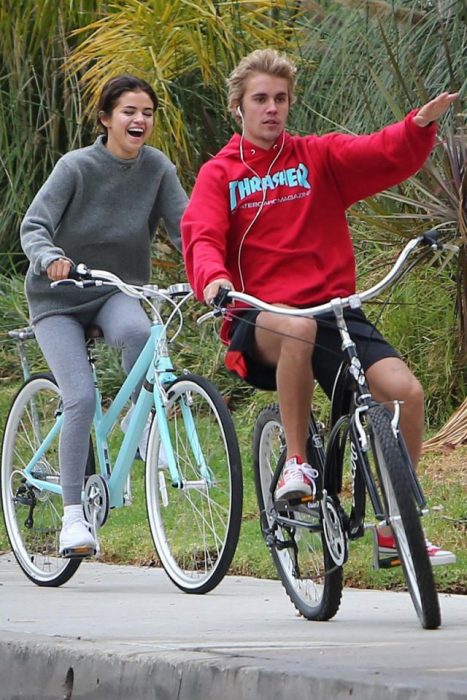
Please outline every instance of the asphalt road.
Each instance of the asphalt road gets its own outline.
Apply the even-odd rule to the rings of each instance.
[[[107,565],[91,562],[84,563],[69,583],[57,589],[35,587],[22,573],[11,554],[0,556],[0,700],[78,698],[181,700],[316,700],[367,699],[416,700],[467,700],[467,596],[440,596],[443,624],[439,631],[422,630],[408,594],[345,589],[340,611],[332,621],[314,624],[298,616],[279,582],[229,576],[212,593],[200,597],[179,592],[161,570]]]

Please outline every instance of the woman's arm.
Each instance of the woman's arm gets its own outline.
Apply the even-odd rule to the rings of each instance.
[[[181,252],[182,248],[180,228],[181,219],[187,205],[188,198],[180,182],[174,165],[170,164],[162,180],[158,196],[161,202],[160,211],[168,234],[171,241],[177,250]]]
[[[71,198],[74,186],[71,171],[61,159],[56,165],[51,174],[34,198],[25,215],[20,228],[21,243],[23,250],[30,261],[33,272],[38,275],[46,271],[55,260],[67,258],[64,250],[55,244],[54,236],[68,204]]]

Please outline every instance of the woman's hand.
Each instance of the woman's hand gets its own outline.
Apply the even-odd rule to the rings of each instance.
[[[56,281],[68,278],[70,269],[72,264],[70,260],[61,258],[60,258],[53,261],[48,267],[46,271],[48,278],[53,281]]]
[[[453,93],[443,92],[420,108],[413,120],[419,127],[424,127],[433,122],[438,120],[449,108],[454,101],[459,97],[459,93]]]
[[[234,289],[233,285],[231,281],[225,278],[220,278],[215,280],[214,280],[206,286],[203,292],[204,300],[206,304],[211,305],[213,301],[222,286],[223,287],[232,290]]]

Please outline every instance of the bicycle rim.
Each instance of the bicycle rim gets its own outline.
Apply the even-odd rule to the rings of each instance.
[[[1,484],[3,515],[8,536],[14,554],[25,575],[39,586],[58,586],[69,580],[80,564],[80,560],[70,560],[59,557],[59,538],[63,509],[61,495],[35,488],[29,484],[23,472],[44,438],[55,423],[57,413],[60,409],[60,392],[51,375],[36,375],[26,382],[16,396],[11,406],[4,433],[2,451]],[[33,477],[56,484],[59,483],[58,448],[58,435],[33,470]]]
[[[242,504],[242,479],[240,455],[232,419],[220,394],[208,381],[193,375],[186,375],[173,383],[169,391],[169,400],[166,411],[171,441],[182,487],[173,486],[168,467],[159,464],[161,443],[157,415],[151,428],[146,465],[146,499],[149,523],[156,550],[163,566],[171,580],[182,590],[189,593],[205,593],[213,589],[224,577],[234,555],[240,531]],[[206,467],[200,468],[200,452]]]
[[[278,527],[272,531],[279,545],[270,547],[271,554],[280,579],[291,601],[299,612],[308,619],[318,621],[328,620],[335,615],[339,607],[342,591],[342,567],[335,568],[326,546],[321,526],[321,517],[318,503],[310,508],[300,506],[301,510],[293,510],[293,517],[297,522],[297,527]],[[285,445],[285,439],[278,406],[274,403],[261,411],[256,422],[253,446],[255,485],[260,512],[263,534],[274,526],[275,521],[270,486],[273,474],[279,461],[283,456]],[[298,525],[300,521],[318,527],[315,532]],[[295,543],[295,547],[279,548],[283,542]]]
[[[388,520],[393,531],[406,582],[416,612],[423,627],[427,629],[437,628],[441,623],[439,603],[432,569],[426,549],[425,539],[418,511],[410,485],[408,471],[412,467],[406,462],[405,452],[400,446],[391,426],[391,416],[382,406],[370,408],[368,419],[371,431],[373,449],[388,515]]]

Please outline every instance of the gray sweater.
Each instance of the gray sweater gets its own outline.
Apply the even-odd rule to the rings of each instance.
[[[69,286],[60,286],[52,290],[45,270],[56,258],[65,257],[76,263],[84,262],[88,267],[109,270],[131,284],[144,284],[150,280],[151,266],[150,246],[160,219],[163,219],[170,237],[177,249],[181,249],[179,223],[187,202],[187,197],[177,177],[175,166],[160,150],[144,145],[135,159],[125,160],[112,156],[99,136],[93,145],[67,153],[56,164],[51,174],[37,194],[26,213],[20,231],[22,247],[30,262],[25,282],[25,287],[32,323],[44,317],[60,313],[90,312],[97,311],[107,298],[116,291],[111,288],[94,288],[82,290]]]

